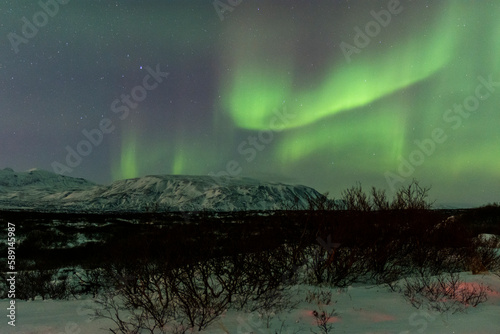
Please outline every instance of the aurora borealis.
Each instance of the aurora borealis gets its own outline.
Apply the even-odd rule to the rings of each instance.
[[[301,1],[295,0],[261,1],[203,1],[106,1],[48,0],[25,2],[1,0],[0,13],[1,44],[0,53],[0,168],[28,169],[36,167],[54,171],[54,162],[65,167],[64,174],[103,183],[118,179],[155,174],[226,174],[303,184],[334,196],[359,181],[366,188],[374,186],[389,190],[414,178],[432,187],[431,196],[439,203],[455,205],[477,205],[500,201],[500,2],[496,1],[449,0],[437,1]],[[81,157],[72,167],[67,164],[68,147]],[[169,75],[155,81],[154,70],[158,68]],[[38,30],[27,37],[26,19]],[[107,131],[100,138],[93,130],[102,128]],[[95,134],[89,139],[82,132]]]

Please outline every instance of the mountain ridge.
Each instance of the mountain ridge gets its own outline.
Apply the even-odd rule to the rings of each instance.
[[[150,175],[142,177],[115,181],[108,185],[99,185],[81,178],[75,178],[37,169],[24,172],[15,172],[9,168],[0,170],[0,210],[31,210],[61,212],[149,212],[210,211],[220,212],[259,211],[294,209],[308,209],[309,200],[323,196],[312,188],[301,185],[290,185],[276,182],[262,181],[246,177],[228,177],[222,178],[200,175]]]

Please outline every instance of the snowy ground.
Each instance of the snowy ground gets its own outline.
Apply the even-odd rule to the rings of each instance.
[[[249,314],[230,310],[218,321],[200,333],[229,333],[233,334],[248,333],[321,333],[312,314],[313,310],[336,311],[331,320],[333,327],[332,333],[465,333],[469,334],[476,333],[500,333],[500,277],[493,275],[473,275],[464,272],[461,277],[464,282],[483,282],[492,289],[488,293],[488,300],[474,308],[470,307],[464,312],[437,314],[425,309],[416,309],[409,304],[400,293],[390,292],[386,286],[376,286],[358,285],[344,290],[332,289],[332,298],[335,302],[328,306],[305,301],[308,291],[318,291],[318,287],[303,285],[294,287],[294,298],[299,303],[296,308],[288,312],[272,315],[270,328],[266,327],[265,319],[259,318],[257,313]],[[81,300],[57,301],[50,300],[20,301],[16,301],[16,327],[7,326],[7,314],[8,300],[0,300],[0,308],[4,311],[3,322],[0,326],[0,333],[52,333],[56,334],[111,333],[107,329],[114,325],[107,319],[92,319],[88,306],[93,304],[91,297]]]

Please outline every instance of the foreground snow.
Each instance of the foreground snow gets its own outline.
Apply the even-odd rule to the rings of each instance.
[[[311,312],[324,310],[328,312],[335,310],[335,315],[329,320],[334,323],[332,333],[468,333],[500,333],[500,278],[493,275],[474,275],[462,273],[462,280],[469,283],[475,282],[487,284],[492,289],[488,293],[488,300],[474,308],[470,307],[464,312],[437,314],[424,309],[417,310],[406,301],[402,294],[391,292],[384,286],[357,285],[344,290],[325,288],[320,290],[331,290],[333,303],[327,306],[305,301],[308,291],[318,291],[318,287],[305,285],[295,286],[293,293],[298,304],[296,308],[290,311],[272,315],[269,328],[265,327],[267,322],[256,313],[249,314],[230,310],[218,321],[200,333],[229,333],[233,334],[248,333],[320,333]],[[0,333],[54,333],[58,334],[111,333],[107,329],[114,326],[111,321],[104,319],[93,319],[87,306],[92,305],[92,298],[80,300],[60,301],[46,301],[38,300],[30,302],[17,301],[16,328],[8,326],[6,316],[0,326]],[[5,315],[8,300],[2,300],[0,303]]]

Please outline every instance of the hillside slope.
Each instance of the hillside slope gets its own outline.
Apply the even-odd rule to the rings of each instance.
[[[260,181],[249,178],[228,178],[222,179],[206,176],[159,175],[116,181],[109,185],[97,185],[86,180],[68,177],[41,170],[34,170],[16,173],[11,169],[0,170],[0,209],[8,210],[16,209],[65,212],[113,212],[220,211],[274,210],[291,209],[306,209],[310,198],[323,196],[313,189],[305,186]]]

